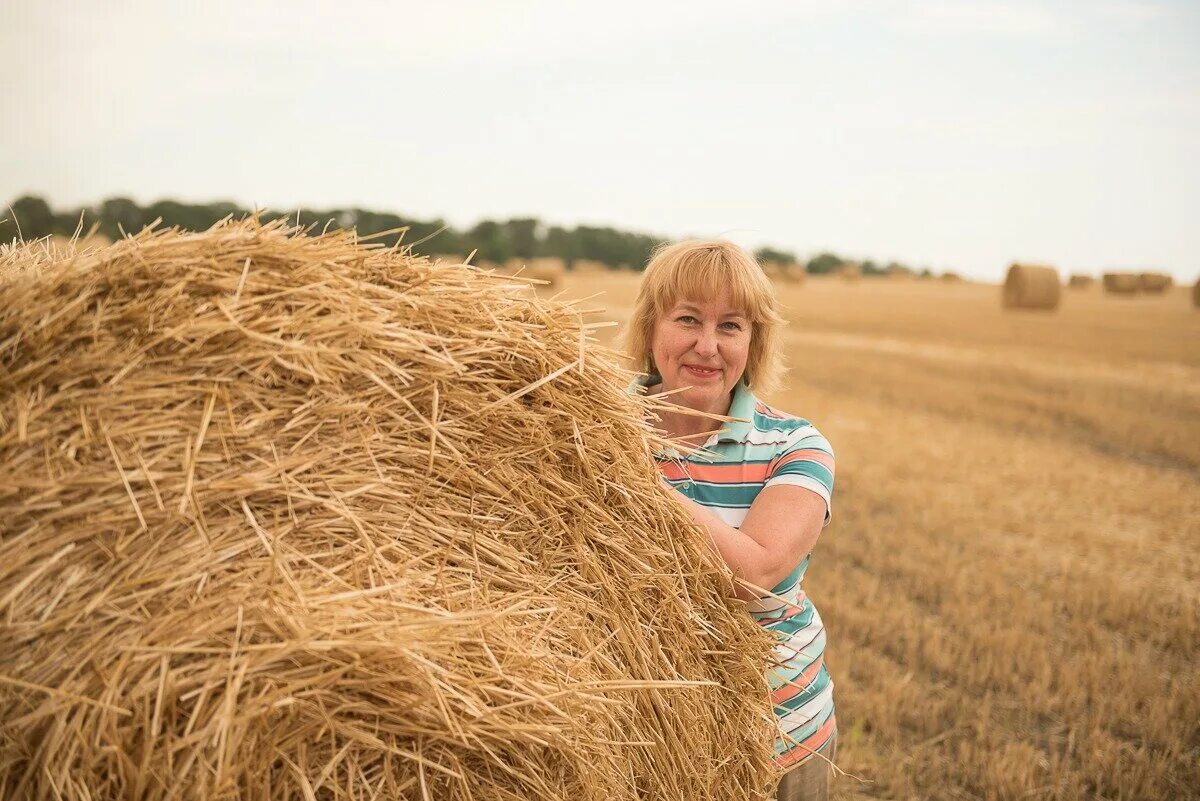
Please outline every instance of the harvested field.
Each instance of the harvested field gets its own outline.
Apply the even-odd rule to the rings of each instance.
[[[788,356],[794,368],[775,400],[783,409],[809,417],[828,435],[839,455],[834,520],[818,545],[806,585],[830,629],[827,659],[835,682],[840,727],[839,766],[855,776],[836,780],[835,799],[1183,799],[1200,797],[1200,320],[1186,286],[1130,302],[1099,292],[1070,294],[1054,315],[1007,315],[996,302],[996,285],[862,280],[856,285],[819,277],[798,288],[778,287],[789,317]],[[603,290],[609,319],[624,319],[638,280],[631,275],[599,282],[567,281],[567,291],[584,296]]]

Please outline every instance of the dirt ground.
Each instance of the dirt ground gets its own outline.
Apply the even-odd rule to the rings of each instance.
[[[916,281],[811,279],[801,286],[779,285],[788,318],[786,387],[768,401],[813,421],[833,442],[838,460],[833,522],[817,545],[806,588],[826,620],[841,735],[835,798],[960,799],[1156,799],[1200,797],[1200,310],[1191,306],[1188,287],[1149,297],[1111,297],[1096,288],[1067,291],[1057,312],[1003,312],[996,285]],[[568,274],[562,293],[572,299],[604,292],[583,306],[606,309],[595,318],[624,322],[636,294],[636,274]],[[611,342],[615,327],[597,333]]]

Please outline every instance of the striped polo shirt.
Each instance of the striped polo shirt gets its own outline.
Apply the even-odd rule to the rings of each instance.
[[[743,383],[737,385],[727,417],[739,418],[712,435],[699,451],[685,454],[675,450],[658,453],[655,458],[665,479],[676,489],[717,514],[726,524],[739,529],[757,495],[766,487],[784,484],[799,486],[816,493],[826,501],[825,525],[829,523],[834,475],[834,455],[829,443],[810,422],[781,412],[759,401]],[[778,767],[791,768],[825,747],[836,729],[832,682],[824,664],[826,634],[821,618],[801,587],[811,557],[810,553],[766,596],[746,605],[754,620],[779,639],[767,674],[780,733],[775,745]],[[653,375],[645,383],[652,386],[661,379]]]

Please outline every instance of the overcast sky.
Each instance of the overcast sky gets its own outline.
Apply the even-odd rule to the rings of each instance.
[[[1047,261],[1069,271],[1158,266],[1189,282],[1200,274],[1200,2],[956,2],[881,0],[858,2],[631,2],[225,2],[0,0],[0,204],[34,192],[59,209],[122,194],[144,203],[165,197],[191,201],[231,200],[280,208],[358,206],[469,225],[484,217],[536,216],[550,223],[611,225],[672,236],[723,235],[748,246],[772,244],[810,254],[823,250],[998,279],[1009,260]]]

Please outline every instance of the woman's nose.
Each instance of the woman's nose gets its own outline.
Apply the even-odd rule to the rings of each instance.
[[[698,354],[705,357],[709,357],[715,355],[717,351],[716,337],[714,332],[702,332],[698,337],[694,347]]]

